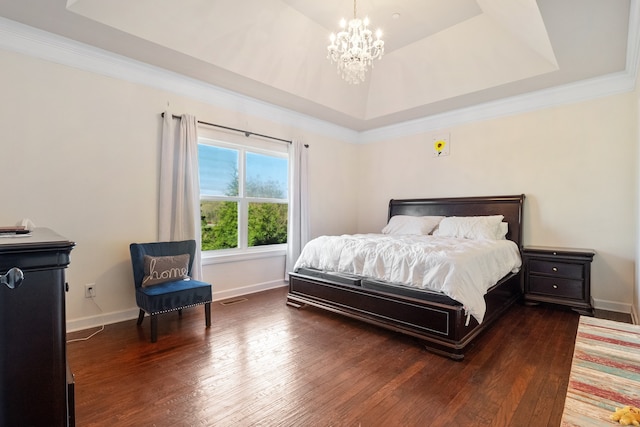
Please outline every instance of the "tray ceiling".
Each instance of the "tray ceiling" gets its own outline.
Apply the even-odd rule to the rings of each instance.
[[[350,85],[343,81],[326,58],[328,35],[338,29],[339,18],[352,18],[354,4],[348,0],[76,0],[0,0],[0,16],[48,31],[261,100],[358,131],[366,130],[623,71],[626,65],[631,0],[404,0],[359,0],[358,17],[369,16],[373,29],[382,28],[386,53],[360,85]]]

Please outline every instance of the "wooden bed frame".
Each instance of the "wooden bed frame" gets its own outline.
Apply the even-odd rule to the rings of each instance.
[[[289,288],[286,304],[298,308],[309,305],[354,318],[388,329],[420,338],[428,350],[459,360],[463,359],[465,350],[476,336],[487,328],[521,296],[521,273],[507,275],[490,289],[485,296],[487,311],[481,325],[472,317],[468,319],[461,304],[447,297],[441,297],[432,301],[387,291],[368,289],[334,280],[296,273],[290,273]],[[504,215],[504,221],[509,223],[507,239],[514,241],[522,250],[522,219],[524,195],[509,196],[452,198],[390,200],[388,218],[397,215],[410,215],[417,216],[430,215],[453,216]]]

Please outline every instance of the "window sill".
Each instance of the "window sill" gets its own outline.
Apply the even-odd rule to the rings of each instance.
[[[279,245],[278,247],[265,249],[261,248],[257,249],[255,248],[243,251],[231,250],[217,251],[217,253],[202,252],[202,265],[206,265],[228,263],[276,257],[282,257],[286,256],[286,245]]]

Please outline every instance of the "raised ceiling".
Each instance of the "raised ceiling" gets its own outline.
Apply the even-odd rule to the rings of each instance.
[[[328,35],[338,29],[339,19],[353,17],[353,4],[350,0],[0,0],[0,15],[13,20],[197,79],[214,85],[358,131],[371,129],[623,71],[626,66],[631,0],[363,0],[357,2],[359,17],[369,16],[373,28],[382,28],[386,52],[361,85],[350,85],[343,81],[326,58]]]

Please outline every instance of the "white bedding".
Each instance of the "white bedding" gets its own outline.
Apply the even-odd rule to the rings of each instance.
[[[294,267],[294,271],[304,267],[353,274],[417,288],[438,291],[463,304],[466,311],[481,324],[486,310],[484,296],[489,288],[510,272],[517,272],[521,266],[521,260],[517,244],[508,240],[477,240],[425,235],[402,235],[358,234],[359,235],[322,236],[310,241],[304,248]]]

